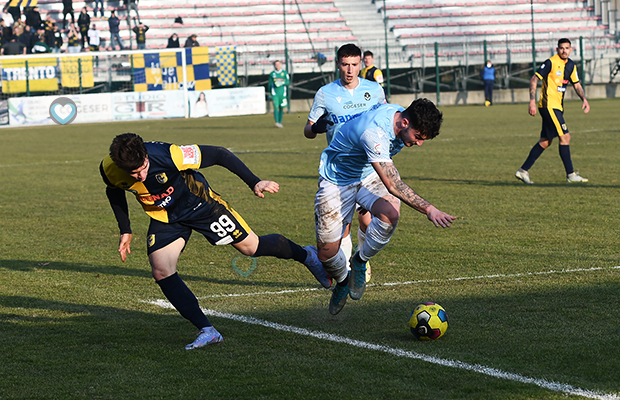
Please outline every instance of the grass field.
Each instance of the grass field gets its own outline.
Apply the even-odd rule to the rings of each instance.
[[[338,316],[328,315],[329,291],[320,288],[302,265],[263,257],[247,278],[233,270],[232,263],[247,270],[252,264],[229,247],[212,247],[196,233],[181,257],[178,270],[225,339],[223,344],[189,352],[183,346],[195,339],[196,329],[167,304],[150,274],[145,247],[148,218],[133,199],[129,199],[134,234],[133,253],[124,265],[117,255],[118,231],[97,168],[115,134],[133,130],[148,140],[221,145],[230,148],[261,177],[280,182],[281,192],[258,200],[238,178],[218,166],[203,171],[213,187],[229,201],[259,235],[278,232],[303,245],[314,243],[313,200],[316,189],[318,160],[325,139],[307,140],[302,135],[306,114],[285,115],[285,129],[274,129],[271,115],[195,120],[174,120],[2,129],[0,153],[0,399],[116,399],[121,398],[174,399],[513,399],[620,398],[620,271],[618,197],[620,186],[618,100],[591,101],[592,111],[585,116],[576,102],[567,103],[566,118],[573,137],[571,145],[575,168],[591,182],[580,185],[566,184],[556,141],[529,172],[536,185],[526,186],[513,177],[538,137],[541,119],[528,116],[526,104],[485,107],[442,107],[445,120],[441,135],[419,148],[405,149],[394,159],[403,179],[438,208],[459,218],[450,229],[437,229],[422,215],[404,206],[398,229],[389,245],[372,260],[373,277],[362,300],[349,302]],[[446,309],[451,323],[445,336],[436,342],[417,342],[408,330],[407,320],[416,303],[435,301]]]

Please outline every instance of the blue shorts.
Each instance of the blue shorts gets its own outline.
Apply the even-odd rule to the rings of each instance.
[[[563,117],[563,111],[557,109],[539,108],[539,112],[542,118],[541,138],[553,139],[553,138],[565,135],[565,134],[569,133]]]
[[[186,245],[191,235],[192,230],[199,232],[213,245],[224,245],[238,243],[245,239],[250,234],[251,230],[247,224],[239,214],[226,202],[218,197],[215,203],[209,209],[209,213],[203,216],[196,217],[190,220],[166,223],[151,218],[147,236],[147,255],[170,244],[180,238],[184,238]]]

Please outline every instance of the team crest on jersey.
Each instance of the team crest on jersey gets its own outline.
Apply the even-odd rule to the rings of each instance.
[[[148,247],[152,247],[155,243],[155,236],[154,234],[150,234],[147,239],[147,243]]]
[[[368,101],[371,99],[371,96],[369,92],[365,92],[364,94],[364,98],[367,102]]]
[[[160,173],[162,174],[157,174],[155,177],[158,183],[161,184],[165,184],[168,180],[168,179],[165,173]]]

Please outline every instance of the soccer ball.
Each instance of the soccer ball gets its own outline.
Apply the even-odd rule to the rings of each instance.
[[[440,305],[432,302],[429,302],[417,305],[411,315],[409,321],[410,330],[415,337],[420,340],[434,340],[438,339],[444,335],[448,327],[448,320],[446,312]]]

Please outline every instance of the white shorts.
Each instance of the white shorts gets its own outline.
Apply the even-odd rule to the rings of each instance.
[[[375,171],[361,182],[348,185],[336,185],[320,177],[319,186],[315,199],[315,229],[318,243],[331,243],[339,241],[342,237],[346,227],[352,220],[357,203],[370,212],[375,201],[385,196],[391,196]]]

